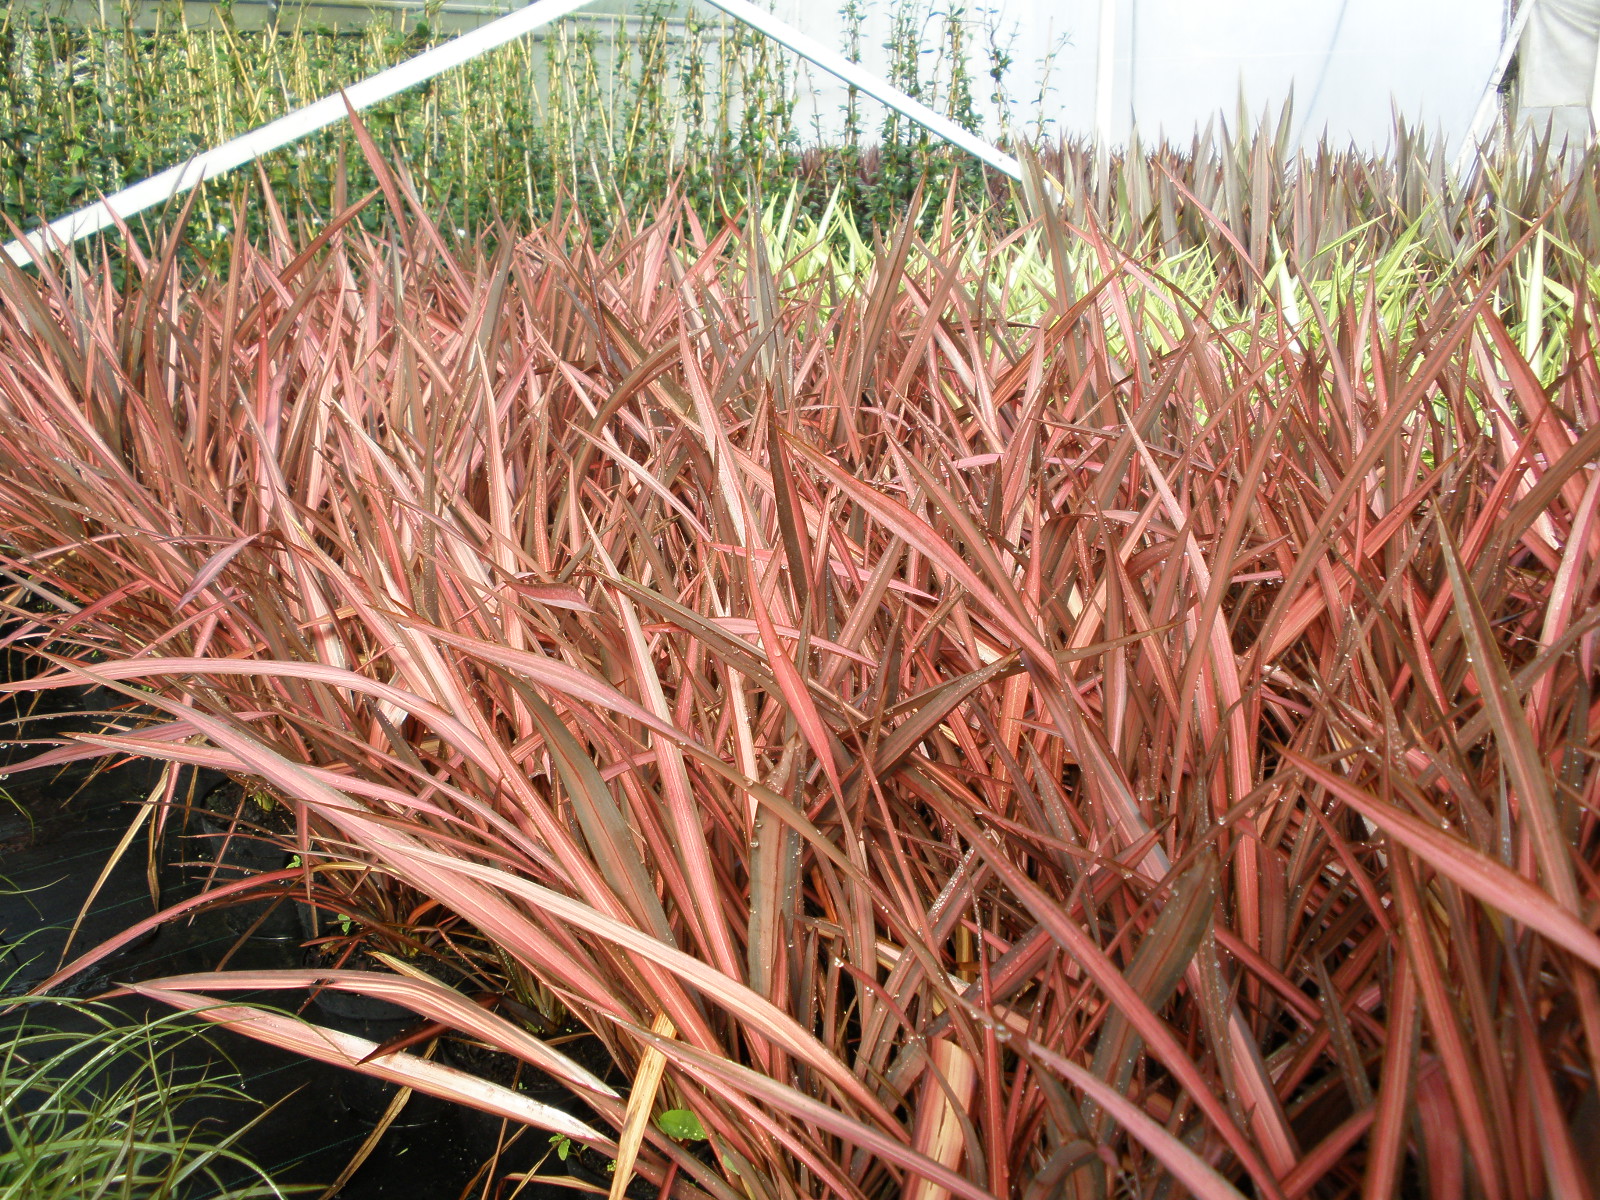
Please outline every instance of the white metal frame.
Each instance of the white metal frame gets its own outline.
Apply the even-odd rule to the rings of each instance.
[[[1505,37],[1503,44],[1454,164],[1456,177],[1464,178],[1477,164],[1483,150],[1483,141],[1492,123],[1497,104],[1498,91],[1529,23],[1537,0],[1521,0]]]
[[[171,199],[199,185],[375,104],[586,7],[593,0],[535,0],[527,6],[290,113],[68,215],[7,244],[4,250],[16,265],[25,265],[53,246],[65,246]],[[848,59],[745,0],[705,0],[716,7],[1019,182],[1023,173],[1017,160]]]

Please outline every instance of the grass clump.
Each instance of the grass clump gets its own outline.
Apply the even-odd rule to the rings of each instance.
[[[128,752],[253,776],[294,810],[296,845],[372,969],[315,975],[394,1002],[535,1066],[593,1113],[581,1123],[404,1048],[322,1042],[239,1003],[226,1011],[245,1031],[541,1127],[681,1196],[1301,1195],[1432,1193],[1522,1200],[1573,1184],[1588,1148],[1569,1133],[1600,1061],[1600,944],[1588,922],[1600,869],[1594,633],[1600,625],[1600,395],[1587,284],[1576,278],[1559,371],[1541,380],[1495,300],[1529,243],[1472,252],[1388,309],[1380,280],[1359,269],[1294,293],[1241,280],[1249,250],[1187,278],[1056,211],[1006,242],[963,227],[952,201],[928,233],[908,219],[840,275],[835,258],[746,221],[707,227],[679,200],[596,239],[576,215],[491,244],[445,238],[377,157],[371,166],[401,209],[383,238],[346,219],[309,244],[234,236],[224,272],[185,278],[167,252],[139,259],[127,288],[71,263],[0,288],[0,521],[16,642],[56,656],[19,690],[135,682],[160,718],[43,750],[31,766]],[[172,1004],[213,1012],[212,991],[305,986],[304,972],[217,972],[138,985]],[[627,1083],[613,1088],[567,1041],[574,1026]],[[395,903],[337,899],[342,880],[381,880]],[[705,1141],[672,1137],[665,1114],[690,1114]]]
[[[285,1195],[236,1146],[248,1125],[219,1131],[216,1111],[195,1123],[196,1109],[249,1105],[248,1097],[213,1067],[178,1064],[181,1047],[203,1036],[191,1018],[177,1013],[140,1022],[106,1005],[54,1000],[30,1002],[0,1035],[0,1196],[8,1200],[76,1200],[86,1196],[139,1200],[173,1200],[202,1194],[220,1200],[262,1200]]]

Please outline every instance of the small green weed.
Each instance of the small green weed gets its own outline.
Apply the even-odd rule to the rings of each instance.
[[[707,1134],[698,1118],[692,1111],[685,1109],[670,1109],[661,1113],[657,1119],[657,1125],[667,1136],[680,1141],[706,1141]]]

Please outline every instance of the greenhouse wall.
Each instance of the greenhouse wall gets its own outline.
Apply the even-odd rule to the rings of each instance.
[[[1111,134],[1120,142],[1132,129],[1184,139],[1215,116],[1235,122],[1241,101],[1256,115],[1294,100],[1297,138],[1382,147],[1391,135],[1395,112],[1454,141],[1467,129],[1501,44],[1506,6],[1502,0],[1242,0],[1226,6],[1231,19],[1218,20],[1219,5],[1180,0],[1114,0],[1116,26]],[[1094,130],[1100,0],[1005,0],[965,6],[975,76],[986,86],[990,44],[1004,47],[1013,62],[1005,82],[1016,119],[1032,124],[1042,118],[1063,132],[1085,134]],[[847,23],[834,7],[805,0],[778,0],[773,8],[824,41],[841,45]],[[891,9],[882,3],[869,7],[862,43],[864,61],[887,70]],[[844,105],[844,89],[819,79],[811,105],[824,121]],[[929,44],[937,40],[937,16],[926,20]],[[991,108],[986,107],[991,132],[998,128]]]
[[[1178,0],[994,0],[964,4],[906,0],[772,0],[773,13],[824,43],[847,50],[854,43],[864,64],[892,78],[906,29],[923,37],[922,74],[938,79],[954,42],[966,53],[973,111],[986,133],[998,137],[1013,129],[1089,136],[1096,130],[1101,11],[1114,12],[1111,100],[1106,132],[1120,143],[1135,129],[1147,140],[1161,134],[1184,141],[1213,118],[1237,124],[1242,106],[1253,118],[1293,101],[1295,138],[1379,148],[1388,141],[1397,114],[1456,143],[1467,129],[1494,63],[1506,25],[1507,0],[1237,0],[1221,21],[1217,6]],[[436,31],[453,32],[480,25],[509,9],[490,0],[382,0],[300,3],[287,0],[275,9],[277,21],[348,29],[382,16],[408,26],[425,17]],[[808,139],[835,140],[846,133],[849,95],[842,84],[804,64],[797,75],[796,122]],[[274,18],[274,6],[264,0],[236,0],[228,5],[183,3],[184,20],[197,25],[229,19],[240,29],[261,28]],[[682,19],[686,0],[599,0],[576,21],[610,25],[655,7]],[[75,0],[32,6],[85,23],[125,11],[118,0]],[[131,5],[140,25],[173,19],[176,3]],[[882,114],[867,100],[860,109],[863,134],[877,130]]]

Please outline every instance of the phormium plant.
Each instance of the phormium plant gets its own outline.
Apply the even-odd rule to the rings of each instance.
[[[57,263],[0,285],[0,524],[14,642],[50,657],[13,691],[132,684],[160,716],[42,750],[33,765],[129,752],[253,776],[294,809],[298,864],[234,888],[306,886],[335,908],[341,879],[382,877],[431,907],[416,929],[358,931],[390,970],[218,973],[137,983],[137,990],[280,1044],[499,1112],[615,1158],[617,1190],[637,1174],[680,1196],[1336,1196],[1532,1197],[1583,1194],[1592,1139],[1569,1133],[1600,1057],[1595,645],[1600,618],[1600,397],[1589,295],[1576,291],[1566,348],[1541,382],[1493,304],[1516,254],[1473,250],[1449,276],[1384,305],[1371,272],[1287,289],[1242,264],[1201,293],[1056,212],[1009,242],[967,235],[952,206],[927,238],[910,220],[843,278],[803,246],[779,256],[754,219],[707,230],[677,201],[597,245],[575,217],[475,246],[445,239],[376,158],[396,223],[381,239],[344,214],[308,244],[238,237],[208,278],[178,272],[175,230],[120,292],[101,269]],[[211,997],[318,980],[398,1002],[564,1081],[595,1116],[582,1120],[459,1069]],[[628,1083],[613,1089],[522,1017],[530,987],[593,1035]],[[468,994],[486,988],[520,1001],[490,1012]]]

